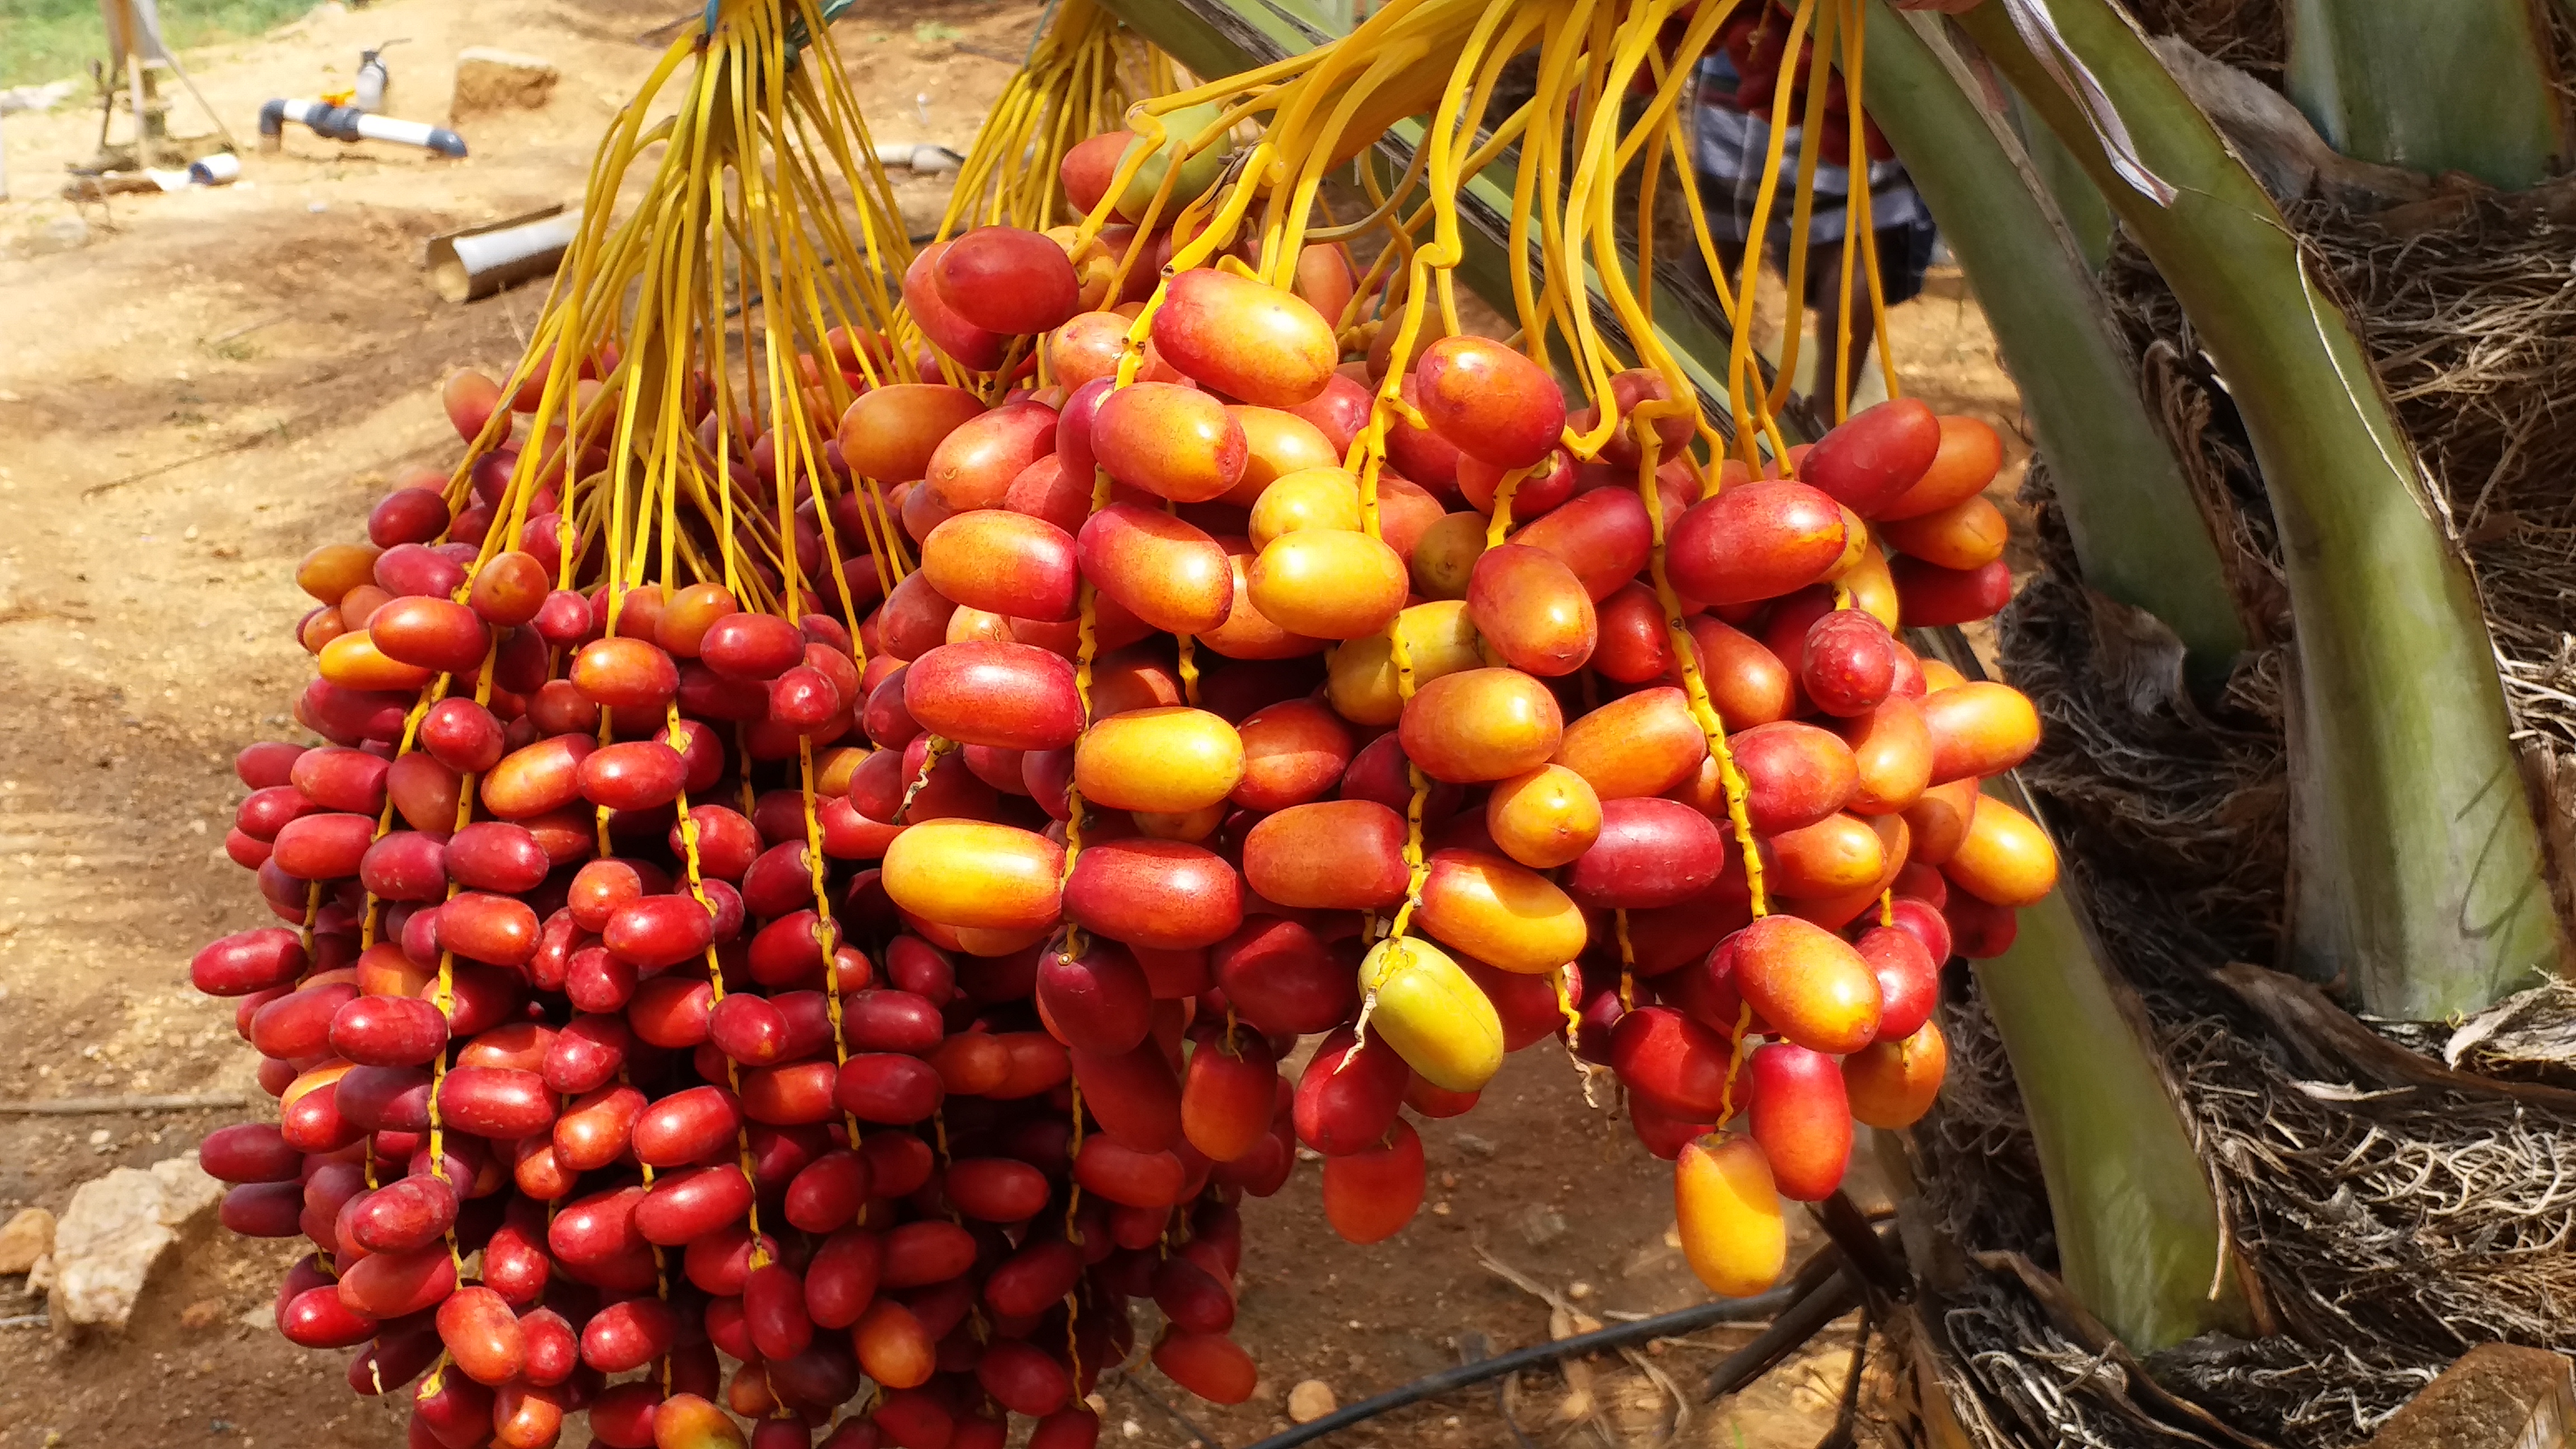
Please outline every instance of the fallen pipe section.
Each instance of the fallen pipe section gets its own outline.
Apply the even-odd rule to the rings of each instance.
[[[302,123],[318,135],[345,142],[372,140],[419,147],[453,159],[467,155],[466,141],[453,130],[374,114],[354,107],[337,106],[310,99],[270,99],[261,108],[259,126],[263,150],[275,150],[280,143],[286,122]]]

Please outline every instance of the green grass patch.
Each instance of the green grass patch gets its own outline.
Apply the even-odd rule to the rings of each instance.
[[[106,59],[105,33],[97,0],[0,0],[0,86],[46,82],[85,74],[91,62]],[[174,49],[182,50],[219,41],[258,35],[309,10],[314,0],[162,0],[160,16],[164,37]]]

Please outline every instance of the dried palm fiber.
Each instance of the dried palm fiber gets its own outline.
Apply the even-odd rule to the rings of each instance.
[[[2446,1024],[2383,1023],[2382,1031],[2428,1054],[2437,1054],[2450,1065],[2508,1081],[2576,1084],[2576,982],[2556,978],[2518,994],[2454,1028]]]
[[[2288,38],[2285,20],[2286,0],[2122,0],[2129,11],[2149,35],[2178,37],[2210,57],[2277,84],[2286,69]]]
[[[2245,437],[2186,320],[2141,254],[2122,246],[2106,269],[2106,285],[2139,357],[2141,385],[2193,476],[2258,640],[2219,699],[2196,704],[2181,688],[2179,651],[2156,625],[2084,591],[2042,468],[2033,471],[2044,567],[2000,622],[2005,673],[2042,708],[2045,743],[2021,774],[2046,807],[2115,968],[2135,994],[2212,1177],[2270,1335],[2255,1343],[2200,1339],[2151,1360],[2154,1378],[2248,1439],[2334,1448],[2361,1441],[2464,1349],[2490,1339],[2576,1350],[2576,1093],[2576,986],[2540,985],[2463,1024],[2354,1023],[2309,989],[2270,972],[2288,887],[2282,713],[2292,636],[2268,511]],[[2428,495],[2472,563],[2487,609],[2519,744],[2550,833],[2562,906],[2576,828],[2576,303],[2576,193],[2554,186],[2513,199],[2443,191],[2418,178],[2373,215],[2358,170],[2329,167],[2305,181],[2336,198],[2283,197],[2321,280],[2347,303],[2425,468]],[[1918,1319],[1942,1351],[1928,1359],[1964,1427],[1981,1442],[2126,1445],[2227,1440],[2170,1412],[1990,1261],[1939,1284]],[[1967,1254],[2021,1244],[2049,1263],[2046,1204],[2008,1065],[1972,991],[1951,1004],[1952,1087],[1911,1142],[1935,1222]],[[2255,156],[2266,177],[2303,175],[2299,164]]]

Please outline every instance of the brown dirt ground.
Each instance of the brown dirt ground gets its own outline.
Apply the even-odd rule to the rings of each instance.
[[[354,14],[328,4],[284,31],[190,57],[199,86],[246,142],[260,100],[344,86],[359,49],[395,34],[393,112],[442,120],[453,50],[488,43],[549,56],[566,77],[543,112],[469,122],[469,161],[294,135],[229,188],[71,204],[45,194],[96,139],[94,111],[12,117],[7,134],[17,201],[0,206],[0,796],[0,1100],[256,1089],[227,1008],[187,990],[183,962],[203,940],[265,919],[254,893],[219,848],[239,791],[228,762],[243,742],[292,734],[286,710],[309,665],[292,641],[294,560],[315,544],[354,537],[393,469],[446,459],[453,444],[432,389],[456,365],[507,369],[539,302],[527,291],[464,308],[438,302],[420,274],[421,243],[438,232],[572,197],[610,113],[655,57],[635,37],[690,8],[668,0],[392,0]],[[1391,1243],[1353,1248],[1323,1228],[1309,1173],[1252,1211],[1239,1333],[1265,1368],[1262,1395],[1234,1411],[1198,1403],[1149,1372],[1109,1387],[1108,1443],[1178,1447],[1192,1436],[1153,1396],[1238,1447],[1284,1426],[1287,1388],[1320,1377],[1347,1403],[1455,1362],[1464,1332],[1507,1350],[1547,1334],[1547,1306],[1478,1266],[1479,1247],[1604,1317],[1669,1310],[1703,1297],[1671,1243],[1667,1173],[1612,1118],[1587,1110],[1563,1055],[1541,1046],[1512,1061],[1470,1118],[1426,1125],[1435,1204]],[[394,1409],[347,1395],[340,1357],[290,1348],[264,1322],[287,1246],[244,1242],[202,1223],[155,1280],[123,1337],[62,1345],[41,1327],[0,1328],[0,1449],[96,1445],[397,1445]],[[885,0],[839,31],[881,142],[936,140],[962,150],[1026,41],[1033,0]],[[29,1203],[60,1210],[81,1180],[176,1154],[241,1111],[0,1119],[0,1218]],[[2018,406],[1980,317],[1953,274],[1894,319],[1909,384],[1939,408],[1981,412],[2018,440]],[[1804,1449],[1828,1426],[1851,1343],[1848,1324],[1746,1394],[1692,1411],[1681,1442]],[[1651,1442],[1672,1408],[1646,1379],[1614,1359],[1594,1364],[1598,1432],[1554,1419],[1570,1395],[1559,1373],[1522,1375],[1510,1395],[1523,1425],[1543,1441]],[[1489,1391],[1468,1391],[1347,1433],[1341,1444],[1497,1446],[1513,1442]],[[1659,1346],[1652,1361],[1687,1388],[1741,1332]],[[0,1320],[41,1310],[0,1279]],[[87,243],[55,251],[54,229],[78,214]],[[935,217],[937,191],[919,182],[906,205]],[[206,130],[205,116],[182,101],[175,128]]]

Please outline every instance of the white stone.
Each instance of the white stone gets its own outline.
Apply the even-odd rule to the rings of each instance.
[[[1533,1203],[1524,1207],[1513,1219],[1522,1237],[1533,1247],[1543,1246],[1564,1236],[1568,1230],[1568,1224],[1562,1213],[1550,1205]]]
[[[161,1219],[166,1226],[178,1229],[217,1207],[225,1190],[221,1183],[202,1170],[197,1151],[191,1150],[178,1156],[154,1163],[149,1170],[161,1189],[163,1196]]]
[[[152,1269],[176,1238],[163,1216],[164,1196],[160,1181],[151,1171],[118,1168],[77,1188],[57,1227],[49,1308],[58,1334],[86,1325],[123,1329],[139,1299]]]
[[[48,111],[72,94],[74,87],[71,81],[60,81],[44,85],[26,85],[0,90],[0,116],[20,111],[40,113]]]

